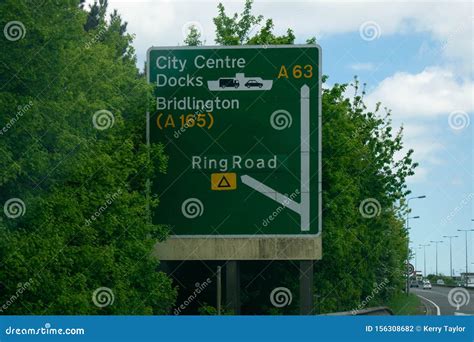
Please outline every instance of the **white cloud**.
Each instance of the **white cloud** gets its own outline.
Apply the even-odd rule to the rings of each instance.
[[[456,177],[456,176],[452,178],[450,184],[454,186],[463,186],[464,184],[464,182],[462,178],[460,177]]]
[[[276,26],[283,29],[289,27],[294,28],[297,37],[301,35],[306,36],[319,35],[324,36],[353,32],[358,32],[361,25],[367,22],[375,22],[380,28],[380,38],[395,34],[410,34],[424,32],[428,33],[439,43],[429,49],[437,56],[441,55],[452,61],[456,60],[464,65],[464,70],[472,74],[472,66],[473,54],[472,50],[473,30],[472,26],[473,18],[473,3],[469,1],[418,1],[414,2],[404,1],[352,1],[348,0],[282,1],[268,1],[257,0],[255,4],[256,11],[274,19]]]
[[[419,183],[427,180],[427,177],[429,173],[428,169],[420,166],[415,169],[415,174],[412,176],[407,178],[407,183],[410,185],[415,183]]]
[[[370,71],[375,69],[375,65],[372,63],[355,63],[351,65],[350,64],[350,68],[353,70],[358,71]]]
[[[381,102],[383,106],[391,108],[395,126],[404,124],[404,149],[397,157],[401,157],[410,148],[414,150],[413,159],[421,164],[416,171],[416,175],[408,180],[411,184],[428,180],[432,170],[446,161],[442,157],[442,151],[446,149],[442,133],[443,127],[437,126],[438,118],[444,116],[446,120],[445,129],[448,124],[448,113],[459,110],[469,113],[473,111],[474,82],[457,78],[451,70],[435,67],[429,67],[418,73],[399,72],[385,79],[368,94],[366,99],[369,109],[373,109],[376,102]]]
[[[266,18],[273,18],[276,31],[282,33],[288,28],[294,29],[296,35],[301,42],[308,37],[316,35],[318,37],[359,31],[360,26],[366,21],[375,21],[380,28],[381,38],[398,33],[409,34],[416,32],[427,32],[439,43],[434,47],[429,46],[431,52],[451,60],[463,61],[466,72],[472,73],[472,3],[457,1],[442,2],[428,1],[409,2],[405,1],[345,1],[325,0],[301,1],[255,0],[254,13],[264,14]],[[129,31],[137,34],[135,45],[140,61],[144,59],[145,52],[151,45],[176,45],[183,42],[182,27],[186,22],[197,21],[202,24],[207,44],[213,45],[215,35],[212,19],[217,13],[217,5],[219,1],[209,0],[155,0],[141,1],[109,0],[109,10],[118,9],[123,18],[129,22]],[[244,0],[222,0],[228,13],[241,12]]]
[[[413,117],[420,118],[446,114],[456,110],[467,112],[473,112],[474,83],[470,81],[457,80],[453,72],[445,69],[433,67],[427,68],[418,74],[412,74],[404,72],[397,73],[392,76],[385,79],[368,95],[367,100],[369,104],[373,104],[379,101],[385,106],[393,110],[394,116],[399,117]]]
[[[407,153],[410,148],[414,150],[412,157],[414,161],[420,163],[419,167],[416,168],[414,176],[407,178],[410,184],[422,182],[428,180],[428,177],[433,168],[443,163],[443,160],[439,157],[444,148],[443,142],[438,140],[433,136],[433,132],[437,130],[434,125],[415,123],[409,123],[404,125],[403,140],[404,148],[396,154],[395,159],[399,160]]]
[[[406,148],[410,148],[414,150],[414,159],[426,165],[439,165],[442,161],[438,156],[440,151],[444,149],[442,142],[435,136],[438,130],[434,125],[425,123],[424,124],[411,122],[404,125],[404,144]]]

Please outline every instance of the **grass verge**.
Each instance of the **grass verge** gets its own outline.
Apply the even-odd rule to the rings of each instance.
[[[425,315],[425,308],[421,301],[419,297],[412,293],[408,296],[404,293],[400,293],[392,298],[392,300],[386,305],[391,309],[395,315]]]

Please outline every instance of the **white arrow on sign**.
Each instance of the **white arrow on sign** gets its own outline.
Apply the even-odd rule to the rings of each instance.
[[[301,152],[301,167],[300,186],[301,202],[297,203],[288,197],[267,186],[249,175],[242,175],[241,179],[243,183],[271,199],[295,212],[300,215],[300,219],[301,231],[310,231],[310,109],[310,93],[308,85],[303,85],[300,90],[301,131],[300,144]]]

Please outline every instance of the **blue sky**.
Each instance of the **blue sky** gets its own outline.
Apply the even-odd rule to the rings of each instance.
[[[455,232],[457,228],[474,229],[474,216],[473,135],[474,125],[473,110],[474,87],[473,50],[474,11],[472,2],[448,1],[420,1],[416,2],[394,1],[275,1],[255,0],[254,12],[273,19],[276,33],[283,33],[289,26],[294,30],[298,43],[304,43],[307,37],[316,36],[323,50],[323,73],[330,76],[329,84],[350,82],[355,74],[367,85],[367,101],[370,109],[378,100],[392,109],[395,126],[405,125],[405,142],[407,147],[415,149],[415,158],[420,164],[417,175],[408,182],[414,195],[427,195],[426,199],[410,201],[414,215],[420,215],[420,219],[410,221],[412,245],[426,244],[433,240],[445,240],[439,247],[439,271],[449,275],[449,245],[442,235],[460,235],[453,242],[453,263],[456,274],[465,267],[464,233]],[[214,31],[212,19],[216,14],[217,1],[153,1],[109,0],[111,10],[116,8],[128,24],[128,31],[136,34],[135,44],[139,67],[143,66],[146,50],[151,46],[167,46],[183,44],[183,31],[192,23],[197,25],[208,45],[214,45]],[[426,247],[428,273],[435,270],[435,246]],[[222,1],[230,14],[241,10],[243,1]],[[474,261],[474,232],[469,235],[469,263]],[[418,249],[418,270],[423,268],[423,252]],[[469,269],[474,271],[474,263]]]

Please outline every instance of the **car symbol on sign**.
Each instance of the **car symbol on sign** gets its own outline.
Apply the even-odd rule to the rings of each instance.
[[[250,80],[246,82],[245,85],[248,88],[255,87],[262,88],[263,85],[264,84],[255,80]]]

